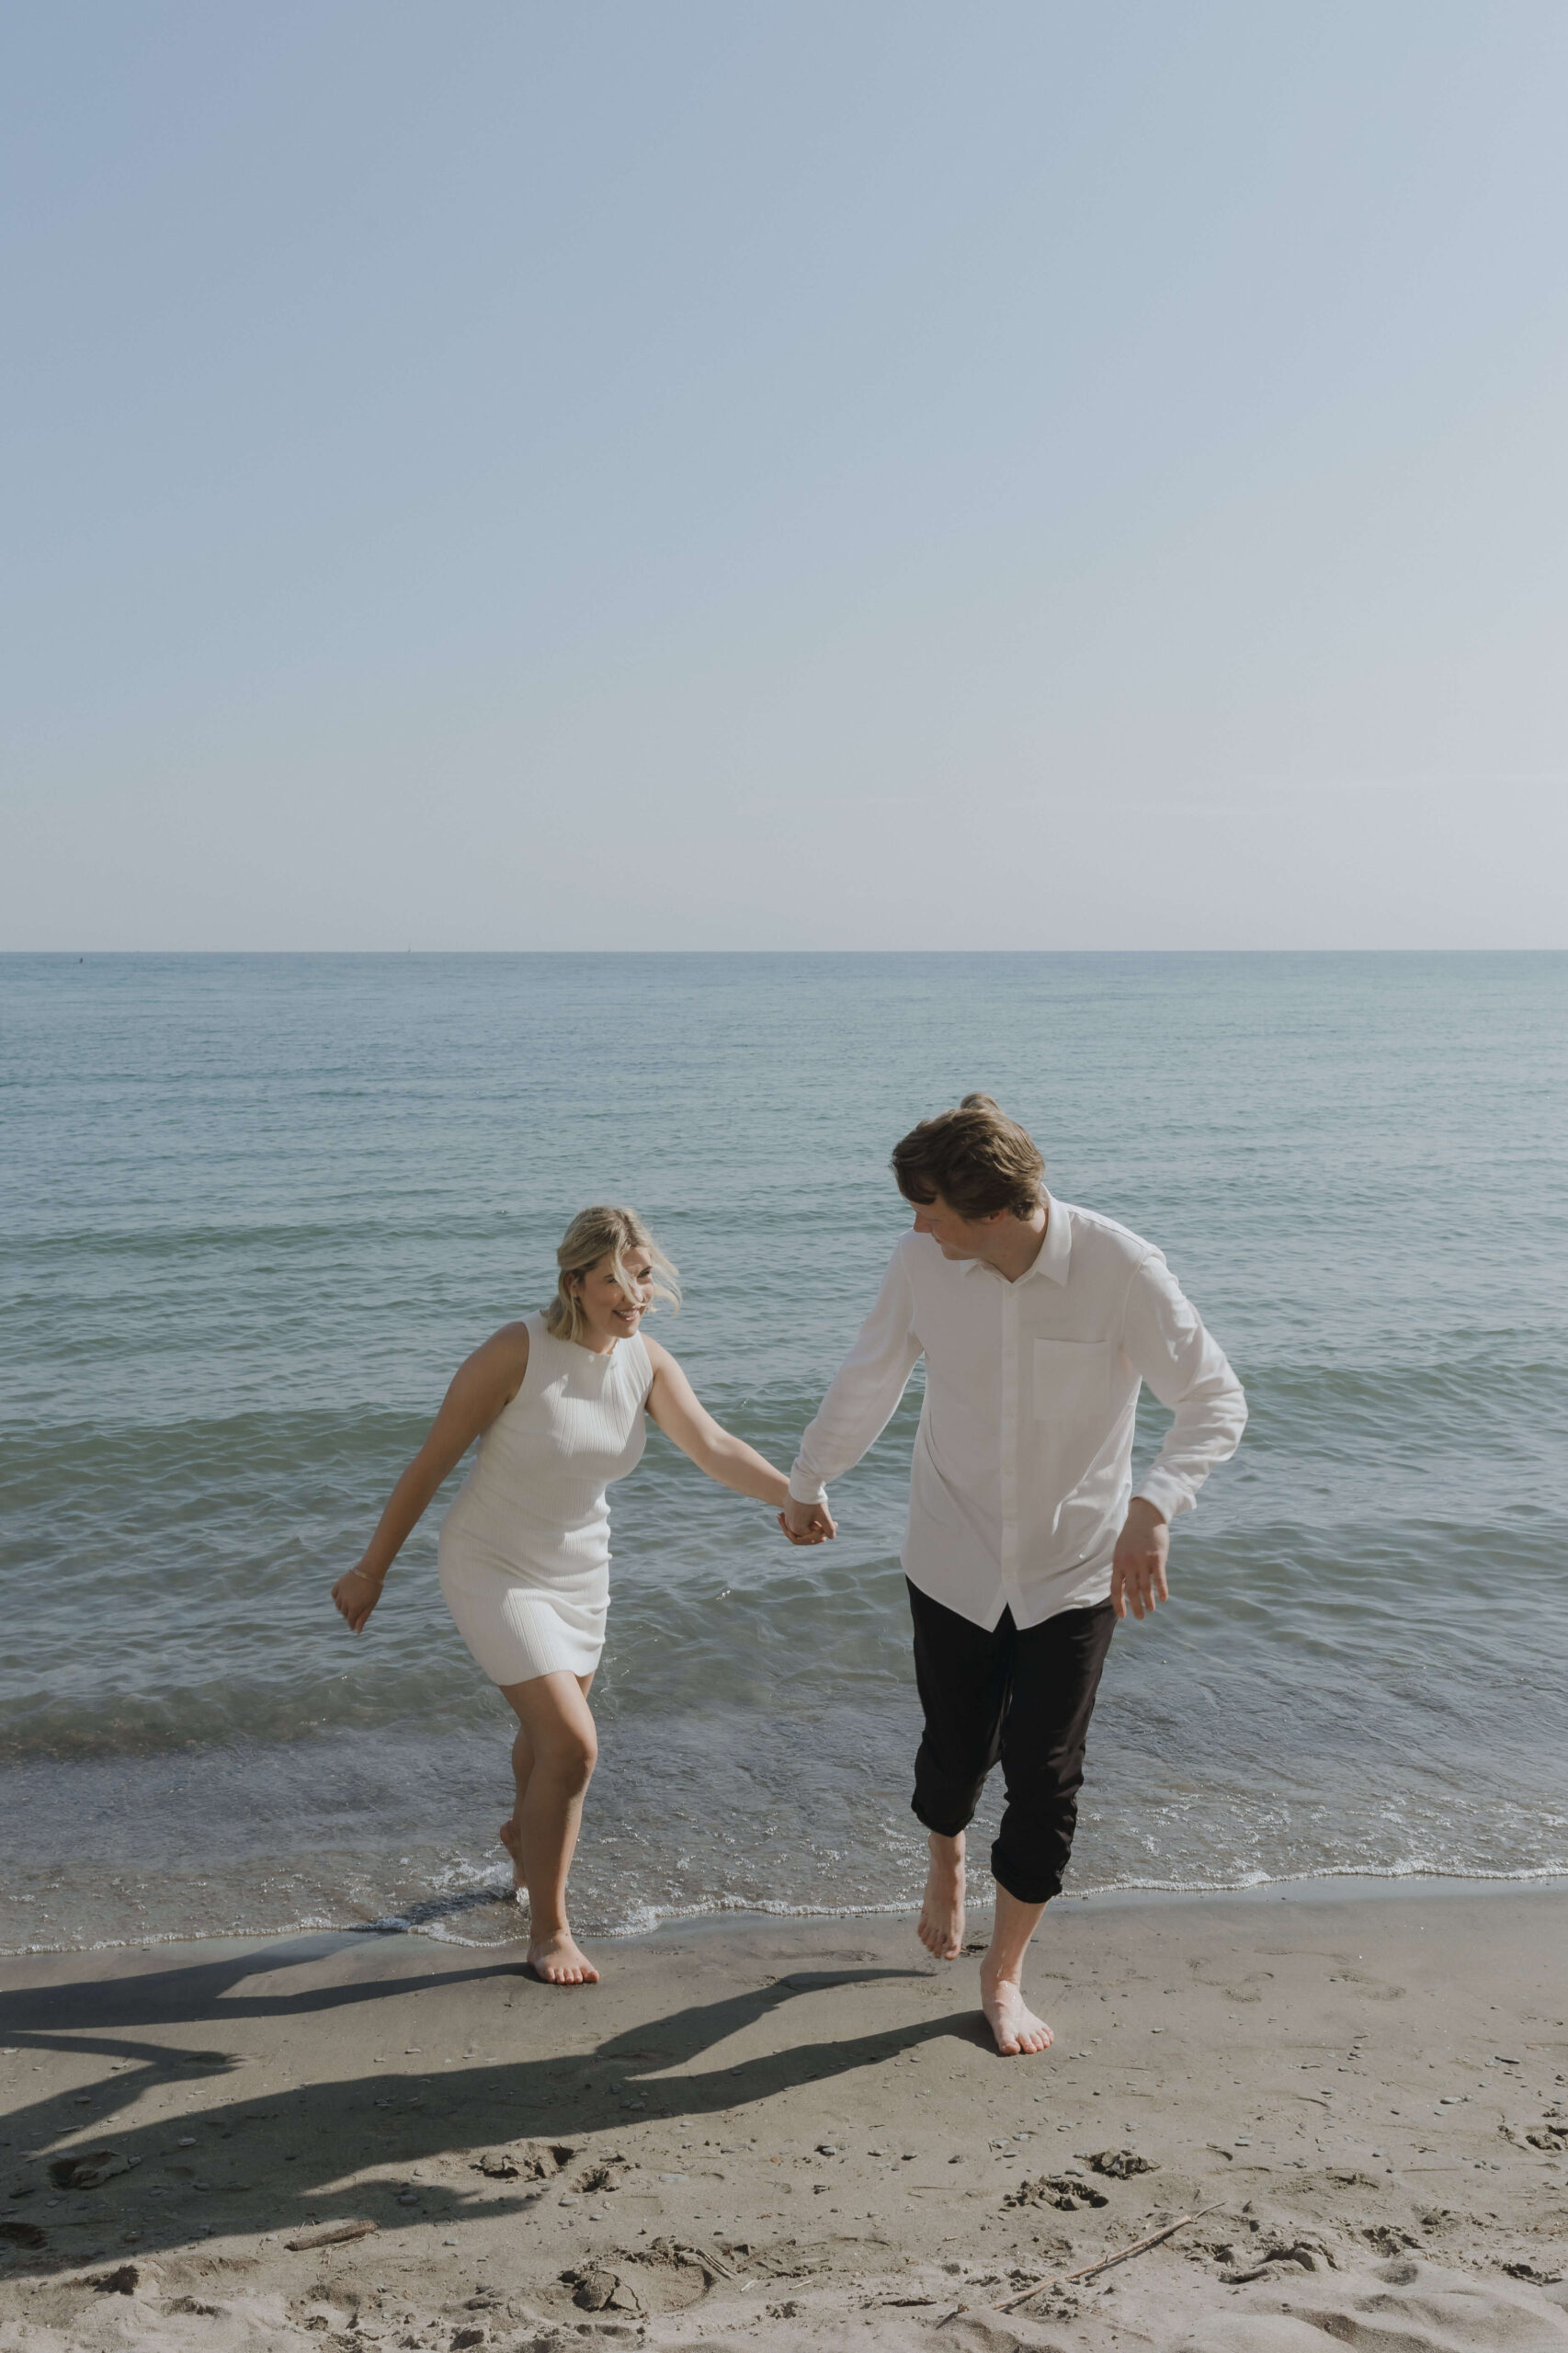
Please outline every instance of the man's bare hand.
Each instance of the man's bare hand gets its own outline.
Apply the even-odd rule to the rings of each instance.
[[[1117,1618],[1125,1618],[1130,1608],[1136,1620],[1153,1613],[1158,1602],[1169,1599],[1166,1572],[1169,1540],[1168,1525],[1153,1506],[1142,1497],[1133,1498],[1116,1546],[1111,1573],[1110,1597]]]
[[[790,1542],[797,1545],[814,1545],[836,1537],[836,1525],[824,1503],[803,1503],[790,1496],[778,1516],[778,1524]]]

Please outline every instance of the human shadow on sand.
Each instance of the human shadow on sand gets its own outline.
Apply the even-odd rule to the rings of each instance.
[[[437,2068],[419,2077],[382,2071],[243,2097],[236,2079],[249,2062],[219,2049],[193,2052],[157,2041],[158,2029],[262,2018],[280,2020],[484,1979],[509,1978],[528,2003],[579,2000],[525,1980],[516,1961],[411,1975],[364,1952],[353,1984],[238,1992],[240,1985],[331,1955],[323,1938],[133,1975],[26,1989],[0,1997],[0,2031],[11,2045],[88,2053],[119,2062],[119,2071],[85,2093],[60,2094],[12,2112],[12,2148],[29,2153],[14,2169],[0,2220],[42,2227],[47,2245],[14,2250],[6,2269],[51,2272],[124,2250],[132,2227],[137,2253],[151,2254],[230,2233],[293,2233],[363,2216],[387,2230],[523,2212],[563,2184],[501,2190],[476,2171],[472,2183],[412,2181],[412,2167],[526,2140],[578,2153],[585,2136],[616,2126],[699,2123],[807,2084],[821,2084],[944,2040],[990,2044],[978,2016],[942,2017],[855,2036],[803,2041],[723,2067],[700,2067],[702,2055],[812,1991],[926,1975],[920,1969],[810,1969],[619,2030],[587,2052]],[[64,2150],[113,2145],[133,2166],[93,2190],[51,2189],[46,2162]],[[152,2091],[210,2078],[212,2095],[158,2121],[117,2122]]]

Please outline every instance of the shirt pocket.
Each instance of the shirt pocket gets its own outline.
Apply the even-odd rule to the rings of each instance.
[[[1110,1370],[1113,1347],[1110,1342],[1039,1339],[1033,1343],[1033,1414],[1037,1422],[1065,1435],[1105,1437],[1110,1417]]]

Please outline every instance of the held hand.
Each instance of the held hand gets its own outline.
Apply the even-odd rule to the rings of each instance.
[[[1150,1503],[1140,1497],[1133,1497],[1115,1550],[1111,1575],[1110,1597],[1117,1618],[1125,1618],[1130,1608],[1136,1620],[1153,1613],[1158,1602],[1169,1599],[1165,1570],[1169,1546],[1169,1526]]]
[[[343,1575],[332,1588],[332,1600],[355,1634],[362,1631],[381,1595],[381,1581],[358,1567]]]
[[[778,1525],[790,1541],[798,1546],[814,1545],[836,1537],[836,1526],[825,1504],[804,1503],[790,1496],[778,1517]]]

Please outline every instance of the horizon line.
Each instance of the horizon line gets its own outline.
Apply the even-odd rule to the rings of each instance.
[[[68,961],[145,959],[242,960],[339,957],[385,961],[548,958],[608,959],[613,958],[895,958],[1119,957],[1129,958],[1401,956],[1568,956],[1568,946],[1543,943],[1524,945],[1187,947],[782,947],[402,948],[0,948],[0,961],[49,959]]]

